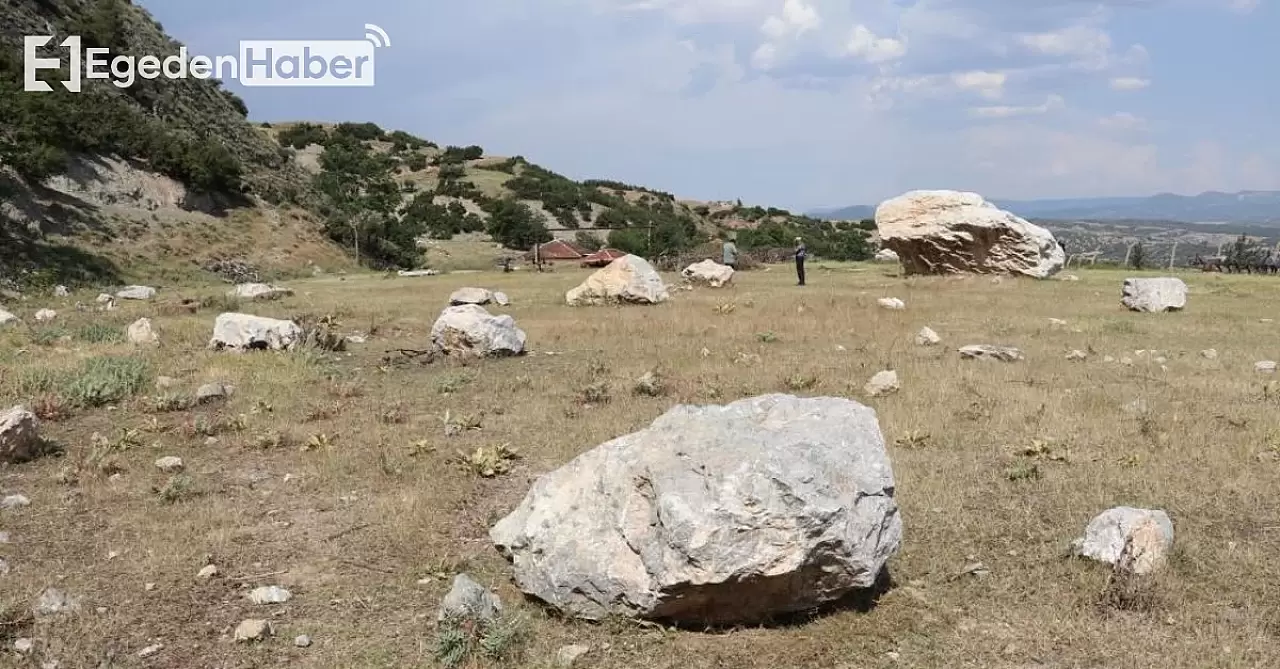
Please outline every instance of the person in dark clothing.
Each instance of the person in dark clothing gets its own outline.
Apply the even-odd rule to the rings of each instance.
[[[805,272],[804,265],[807,254],[807,249],[801,237],[796,237],[795,260],[799,287],[805,285]]]

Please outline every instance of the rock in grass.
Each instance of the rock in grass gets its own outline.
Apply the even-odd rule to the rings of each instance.
[[[514,319],[508,315],[493,315],[478,305],[468,304],[449,307],[443,311],[433,326],[431,334],[433,349],[446,355],[455,355],[485,357],[495,357],[521,355],[525,352],[526,333],[516,326]]]
[[[209,349],[243,351],[252,350],[290,350],[297,346],[303,334],[302,328],[294,322],[239,313],[222,313],[215,321],[213,335],[209,344]]]
[[[1167,514],[1162,510],[1144,509],[1122,506],[1109,509],[1098,515],[1087,525],[1084,535],[1073,542],[1071,549],[1073,554],[1114,565],[1125,555],[1127,545],[1130,564],[1126,565],[1129,571],[1139,575],[1152,572],[1162,565],[1174,539],[1174,527]]]
[[[516,585],[566,614],[596,620],[613,615],[699,624],[744,624],[814,608],[875,584],[888,559],[898,550],[903,530],[895,502],[893,472],[874,410],[848,399],[829,397],[807,398],[776,394],[740,400],[723,406],[676,406],[640,431],[603,443],[536,481],[520,505],[491,529],[490,538],[513,566]]]
[[[1180,311],[1185,308],[1187,301],[1187,286],[1182,280],[1174,277],[1161,277],[1157,278],[1125,278],[1122,288],[1122,304],[1131,311],[1152,312]]]
[[[487,621],[495,618],[502,612],[502,605],[498,596],[472,579],[466,574],[456,574],[451,589],[442,601],[437,616],[439,622],[450,620]]]
[[[34,413],[22,406],[16,406],[0,413],[0,463],[19,463],[28,461],[38,456],[42,450],[43,442],[39,435],[39,422]]]
[[[958,351],[962,358],[969,359],[989,360],[1005,362],[1014,362],[1024,359],[1023,353],[1017,348],[1006,346],[983,345],[970,345],[962,347]]]

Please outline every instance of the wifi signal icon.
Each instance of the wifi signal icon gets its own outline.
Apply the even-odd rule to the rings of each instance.
[[[375,48],[382,48],[389,47],[391,43],[389,36],[386,31],[374,24],[364,24],[365,34],[365,39],[373,44]]]

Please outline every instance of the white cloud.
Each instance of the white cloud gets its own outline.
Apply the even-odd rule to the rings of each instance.
[[[986,97],[994,99],[1001,97],[1004,92],[1004,88],[1009,76],[1003,72],[970,71],[955,73],[951,76],[951,80],[958,89],[975,91]]]
[[[1023,46],[1046,55],[1059,56],[1095,57],[1107,53],[1111,46],[1111,39],[1108,33],[1094,26],[1082,25],[1073,25],[1055,31],[1020,35],[1018,40]]]
[[[907,48],[905,41],[898,39],[878,36],[865,26],[859,24],[854,26],[852,34],[846,46],[848,53],[869,63],[881,63],[902,58],[906,53]]]
[[[1231,9],[1237,12],[1246,14],[1251,12],[1261,4],[1261,0],[1228,0],[1228,4]]]
[[[1103,128],[1115,130],[1135,130],[1144,129],[1147,124],[1146,120],[1129,112],[1118,112],[1098,119],[1098,124]]]
[[[1150,80],[1137,77],[1115,77],[1110,80],[1110,88],[1119,91],[1126,91],[1143,89],[1150,85]]]
[[[777,59],[777,47],[772,43],[763,43],[752,53],[751,60],[751,66],[756,69],[764,71],[768,71],[776,65]]]
[[[1054,94],[1049,96],[1043,104],[1031,106],[1013,106],[1005,105],[974,107],[969,110],[970,115],[975,118],[990,119],[1045,114],[1065,107],[1065,101],[1062,96]]]

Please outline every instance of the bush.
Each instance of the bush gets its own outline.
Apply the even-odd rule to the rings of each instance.
[[[99,323],[92,323],[78,329],[75,334],[76,339],[89,343],[117,343],[122,342],[126,339],[125,332],[119,328]]]
[[[289,146],[299,150],[313,144],[324,145],[328,142],[329,134],[324,128],[318,125],[304,122],[279,132],[278,140],[282,145]]]
[[[148,386],[151,378],[151,367],[145,359],[131,356],[103,356],[84,360],[65,382],[64,396],[76,407],[98,407],[125,399],[139,393]]]
[[[335,129],[335,134],[340,136],[349,137],[357,140],[366,141],[383,139],[386,133],[377,125],[373,123],[355,123],[345,122],[337,125]]]

